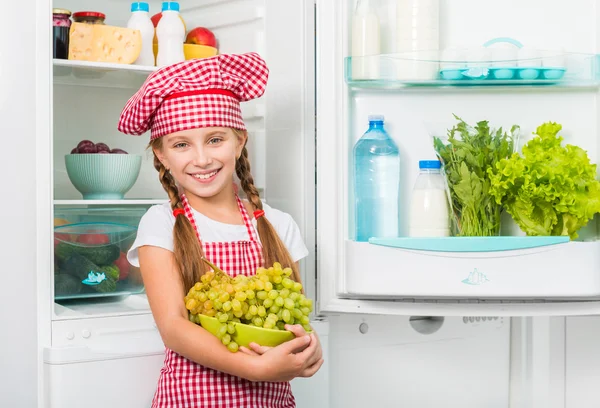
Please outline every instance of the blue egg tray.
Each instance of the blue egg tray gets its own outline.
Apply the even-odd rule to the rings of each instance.
[[[533,81],[537,80],[544,81],[556,81],[560,80],[565,76],[566,68],[550,67],[493,67],[485,68],[475,67],[473,68],[444,69],[440,71],[440,78],[444,80],[453,80],[451,81],[463,80],[467,81],[472,80],[520,80]]]

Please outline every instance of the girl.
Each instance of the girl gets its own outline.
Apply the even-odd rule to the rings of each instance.
[[[271,350],[255,344],[239,353],[231,353],[216,337],[189,321],[183,298],[206,270],[202,260],[204,256],[231,275],[253,275],[259,266],[270,266],[276,261],[293,269],[293,278],[299,282],[298,261],[308,253],[295,222],[289,215],[263,204],[253,183],[246,147],[247,135],[240,108],[240,102],[263,96],[269,73],[264,61],[255,53],[240,55],[221,55],[206,59],[187,61],[163,68],[150,76],[141,88],[127,103],[121,115],[118,128],[122,133],[140,135],[151,130],[151,146],[160,180],[170,199],[170,204],[152,206],[140,221],[137,238],[128,254],[129,263],[140,267],[151,309],[166,348],[166,353],[152,407],[296,407],[289,382],[292,378],[312,376],[323,363],[321,348],[316,334],[307,335],[300,325],[286,326],[298,337]],[[234,190],[233,179],[235,171],[248,198],[247,202],[239,199]]]

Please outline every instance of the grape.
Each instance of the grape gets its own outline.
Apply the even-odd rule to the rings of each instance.
[[[184,300],[185,307],[189,312],[189,320],[196,324],[200,324],[200,315],[215,317],[219,322],[217,336],[230,351],[237,352],[240,346],[236,343],[236,324],[243,324],[275,330],[285,330],[285,324],[301,324],[307,330],[311,330],[309,316],[313,308],[313,302],[302,293],[302,284],[292,281],[292,268],[283,268],[279,263],[275,263],[271,268],[258,268],[255,276],[248,277],[241,274],[233,278],[210,272],[205,273],[201,278],[189,291]]]

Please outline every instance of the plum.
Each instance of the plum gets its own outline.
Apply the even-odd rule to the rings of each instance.
[[[87,144],[82,147],[78,147],[78,152],[84,154],[97,153],[98,151],[95,145],[91,145]]]
[[[71,151],[71,154],[76,154],[78,153],[78,149],[77,148],[73,148]]]
[[[103,152],[110,153],[111,149],[110,150],[109,146],[104,143],[97,143],[96,146],[98,153]]]
[[[121,149],[117,148],[113,149],[111,151],[112,154],[128,154],[127,152]]]
[[[78,149],[81,151],[81,148],[85,146],[95,146],[95,145],[92,141],[88,140],[83,140],[78,143],[77,148]]]
[[[110,154],[110,152],[105,150],[100,150],[102,151],[98,151],[97,154]]]

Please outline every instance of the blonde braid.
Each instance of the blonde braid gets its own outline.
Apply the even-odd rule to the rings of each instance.
[[[204,256],[202,246],[197,237],[195,230],[188,218],[184,215],[179,215],[175,217],[175,223],[173,229],[173,238],[175,259],[179,269],[181,281],[186,295],[196,282],[199,282],[202,275],[206,272],[207,268],[202,259]],[[170,204],[172,209],[183,208],[180,194],[174,178],[158,158],[154,150],[160,150],[162,147],[162,139],[158,138],[151,142],[151,146],[154,154],[154,166],[159,174],[159,179],[163,187],[169,196]]]
[[[262,245],[263,258],[265,267],[270,267],[277,261],[284,267],[291,267],[293,272],[291,278],[297,282],[301,282],[301,278],[296,264],[292,259],[287,248],[272,225],[264,215],[257,218],[257,229]],[[254,185],[253,177],[250,171],[250,164],[246,147],[244,146],[242,153],[236,164],[236,173],[240,181],[241,186],[255,210],[262,210],[263,207],[260,198],[258,190]]]

